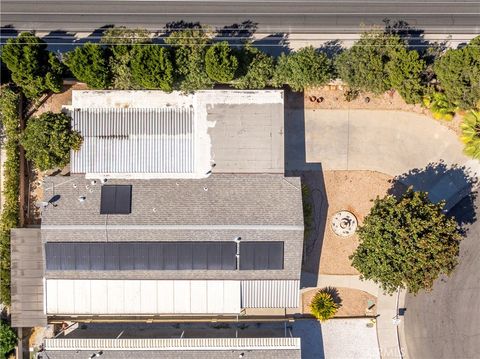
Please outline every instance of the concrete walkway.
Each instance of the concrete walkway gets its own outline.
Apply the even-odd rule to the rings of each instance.
[[[330,275],[320,274],[317,283],[317,287],[321,288],[328,287],[340,287],[351,288],[364,291],[377,297],[377,321],[376,325],[378,341],[380,350],[381,358],[385,359],[402,358],[400,351],[404,354],[403,358],[406,358],[406,349],[400,340],[397,330],[394,320],[397,314],[397,308],[402,307],[404,301],[405,293],[401,292],[399,297],[396,292],[394,295],[386,295],[380,287],[372,281],[368,280],[361,280],[359,276],[355,275]],[[403,325],[397,328],[402,331]],[[404,337],[401,332],[400,337]]]

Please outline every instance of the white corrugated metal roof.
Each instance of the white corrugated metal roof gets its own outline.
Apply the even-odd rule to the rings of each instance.
[[[177,314],[204,314],[211,313],[216,314],[227,313],[232,314],[240,312],[240,282],[225,280],[110,280],[72,280],[46,279],[46,311],[48,315],[56,315],[60,314],[71,315],[107,315],[116,314],[120,315]]]
[[[160,339],[153,338],[145,339],[85,339],[81,338],[75,339],[45,339],[45,350],[90,350],[94,351],[103,350],[179,350],[234,350],[238,349],[247,350],[300,350],[300,338],[284,337],[286,338],[196,338]]]
[[[94,108],[90,109],[78,108],[72,111],[72,127],[81,133],[84,139],[81,149],[77,151],[72,151],[71,162],[71,173],[85,173],[91,175],[97,174],[104,177],[126,174],[160,175],[191,174],[195,173],[195,129],[193,108]]]
[[[241,304],[242,308],[296,308],[299,306],[300,286],[299,280],[245,280],[241,282]]]

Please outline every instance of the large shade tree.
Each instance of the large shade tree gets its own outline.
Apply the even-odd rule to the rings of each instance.
[[[29,98],[33,99],[48,91],[59,92],[61,89],[63,68],[60,62],[53,53],[47,51],[47,46],[44,41],[30,33],[24,32],[17,37],[9,39],[2,49],[1,54],[2,61],[10,71],[13,82],[22,89],[23,93]]]
[[[69,163],[70,157],[70,149],[79,150],[83,139],[79,133],[71,129],[71,118],[65,114],[59,113],[46,112],[38,117],[30,118],[26,128],[21,138],[21,144],[25,149],[27,158],[32,161],[38,169],[42,171],[64,166]]]
[[[234,52],[230,47],[227,41],[222,41],[224,42],[217,43],[209,47],[205,55],[205,66],[207,74],[211,80],[221,83],[227,83],[233,80],[239,64],[238,59]]]
[[[172,88],[174,80],[174,70],[169,49],[157,46],[141,45],[135,45],[132,52],[131,63],[130,65],[131,69],[132,82],[136,87],[144,89],[160,89],[167,92],[172,91]]]
[[[359,271],[364,279],[372,280],[380,284],[387,293],[392,293],[398,288],[407,288],[411,293],[416,293],[422,289],[428,290],[432,288],[434,280],[441,274],[450,274],[457,264],[461,236],[457,223],[454,218],[448,217],[443,211],[444,203],[433,204],[428,198],[427,193],[409,190],[399,199],[389,195],[381,199],[376,199],[369,215],[365,218],[364,223],[359,230],[360,244],[351,257],[353,267]]]

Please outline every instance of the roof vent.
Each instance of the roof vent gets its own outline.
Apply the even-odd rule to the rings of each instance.
[[[78,199],[80,203],[81,203],[85,202],[86,198],[85,196],[79,196]]]

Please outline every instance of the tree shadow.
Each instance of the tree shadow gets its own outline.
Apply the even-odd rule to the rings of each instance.
[[[253,41],[252,45],[262,51],[274,57],[278,57],[283,53],[287,54],[291,52],[289,47],[288,34],[284,33],[275,33],[258,40]]]
[[[334,287],[329,287],[326,287],[320,290],[320,292],[323,292],[329,294],[332,298],[335,304],[337,304],[337,305],[339,309],[342,305],[342,300],[337,289]]]
[[[426,167],[413,169],[406,173],[398,176],[393,179],[389,193],[398,196],[404,193],[406,187],[412,186],[414,190],[428,192],[428,197],[432,202],[437,203],[441,201],[445,201],[444,211],[454,216],[460,226],[474,223],[476,220],[476,208],[475,201],[477,194],[477,188],[478,180],[475,173],[470,169],[465,166],[453,165],[449,165],[442,161],[434,163],[430,163]],[[455,207],[456,211],[452,211]]]
[[[167,36],[176,31],[188,29],[203,29],[202,25],[198,22],[189,22],[182,20],[178,20],[180,21],[173,21],[166,24],[163,31],[164,36]]]
[[[214,42],[221,41],[228,41],[232,45],[236,45],[238,46],[244,44],[252,39],[252,37],[257,30],[258,24],[251,20],[247,20],[240,23],[236,23],[231,25],[225,26],[222,28],[216,29],[216,35],[214,38]]]
[[[77,39],[74,43],[79,45],[82,44],[89,42],[94,43],[99,43],[106,30],[116,27],[112,24],[108,24],[96,29],[86,37],[85,38]]]
[[[6,25],[0,27],[0,45],[1,45],[5,44],[8,39],[17,37],[20,33],[13,25]]]
[[[74,33],[61,30],[55,30],[50,32],[46,35],[41,38],[48,44],[47,49],[52,52],[59,54],[70,51],[75,48],[75,44],[77,41],[76,34]]]
[[[414,27],[404,20],[394,20],[386,18],[383,21],[385,25],[385,32],[392,34],[397,35],[406,42],[409,49],[418,51],[420,55],[428,64],[432,64],[436,58],[447,48],[448,40],[446,40],[439,42],[433,42],[426,40],[424,36],[425,34],[424,30]]]
[[[317,50],[322,53],[324,53],[328,58],[332,59],[341,54],[345,49],[342,45],[342,43],[340,40],[336,39],[337,40],[330,40],[326,42],[320,47]]]

